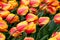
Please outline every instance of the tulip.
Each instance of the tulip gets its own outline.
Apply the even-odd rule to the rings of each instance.
[[[38,16],[37,16],[32,13],[28,13],[26,16],[26,20],[27,22],[31,22],[37,20],[38,18]]]
[[[0,33],[0,40],[5,40],[6,38],[4,34],[2,33]]]
[[[11,5],[9,9],[7,10],[12,10],[18,6],[18,5],[17,1],[13,0],[11,1],[7,1],[9,2],[7,3]]]
[[[56,14],[54,17],[54,21],[56,24],[60,24],[60,13]]]
[[[30,13],[36,14],[37,13],[37,9],[35,8],[31,8],[29,9]]]
[[[10,30],[10,35],[14,37],[16,37],[20,36],[20,32],[16,30],[18,29],[16,27],[12,27]]]
[[[4,10],[8,10],[11,6],[11,4],[7,4],[7,3],[0,2],[0,9]]]
[[[36,24],[34,22],[30,22],[27,26],[26,33],[29,34],[37,32],[36,31]]]
[[[7,2],[7,0],[0,0],[0,1],[5,2]]]
[[[34,40],[34,38],[30,37],[25,37],[24,40]]]
[[[19,16],[14,14],[9,14],[6,18],[7,21],[11,24],[17,22],[19,22]]]
[[[28,23],[27,21],[23,21],[19,23],[18,22],[17,26],[16,26],[18,31],[20,32],[24,32],[26,30]]]
[[[30,0],[21,0],[21,5],[29,5]]]
[[[55,7],[49,6],[45,9],[49,12],[49,13],[53,15],[54,14],[55,14],[57,10],[56,9]]]
[[[49,17],[40,17],[38,21],[40,26],[41,26],[45,25],[49,23],[50,19]]]
[[[6,22],[7,21],[1,20],[0,21],[0,32],[7,32],[8,26]]]
[[[28,6],[21,5],[18,9],[17,11],[18,15],[22,16],[26,15],[29,9]]]
[[[57,32],[53,33],[51,38],[48,40],[60,40],[60,32]]]
[[[30,5],[32,7],[38,7],[41,2],[40,0],[30,0],[29,6]]]
[[[0,15],[2,18],[6,18],[10,13],[9,11],[0,11]]]

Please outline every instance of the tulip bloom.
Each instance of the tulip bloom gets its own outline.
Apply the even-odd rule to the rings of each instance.
[[[60,24],[60,13],[56,14],[54,17],[54,21],[56,24]]]
[[[30,37],[25,37],[24,40],[34,40],[34,38]]]
[[[57,32],[53,33],[51,38],[48,40],[60,40],[60,32]]]
[[[40,0],[30,0],[29,6],[30,5],[32,7],[38,7],[41,2]]]
[[[18,9],[17,11],[18,15],[24,16],[25,15],[26,15],[29,9],[28,6],[21,5]]]
[[[14,14],[9,14],[6,18],[7,21],[11,24],[17,22],[19,22],[19,16]]]
[[[21,5],[29,5],[30,0],[21,0]]]
[[[35,8],[31,8],[30,7],[29,12],[35,14],[37,13],[37,9]]]
[[[27,21],[23,21],[17,24],[17,30],[20,32],[24,32],[26,30],[28,23]]]
[[[36,24],[34,22],[30,22],[27,27],[26,32],[28,34],[35,33],[36,31]]]
[[[7,23],[3,20],[0,20],[0,32],[7,32],[8,27]]]
[[[40,26],[47,25],[45,24],[49,23],[50,19],[49,17],[40,17],[38,21]]]
[[[5,40],[6,38],[4,34],[2,33],[0,33],[0,40]]]
[[[31,22],[37,20],[38,18],[39,17],[31,13],[28,13],[26,16],[26,20],[27,22]]]
[[[10,35],[14,37],[18,37],[20,34],[19,30],[18,32],[17,29],[18,28],[14,27],[10,29]]]
[[[8,10],[10,8],[11,4],[7,4],[7,3],[0,2],[0,9],[4,10]]]
[[[8,1],[8,5],[9,3],[11,5],[9,9],[7,10],[12,10],[18,6],[18,5],[17,1],[11,0],[13,1]]]
[[[0,15],[2,18],[6,18],[10,13],[9,11],[0,11]]]

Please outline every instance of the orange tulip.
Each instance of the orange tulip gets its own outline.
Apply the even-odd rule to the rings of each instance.
[[[37,9],[35,8],[31,8],[30,7],[29,12],[35,14],[37,13]]]
[[[4,34],[2,33],[0,33],[0,40],[5,40],[6,38]]]
[[[60,13],[56,14],[54,17],[54,21],[56,24],[60,24]]]
[[[18,5],[17,1],[13,0],[11,1],[7,1],[9,2],[7,3],[11,5],[9,9],[7,10],[12,10],[18,6]]]
[[[21,0],[21,5],[29,5],[30,0]]]
[[[35,33],[36,31],[36,24],[34,22],[30,22],[27,27],[26,32],[28,34]]]
[[[6,18],[10,13],[9,11],[0,11],[0,15],[2,18]]]
[[[0,20],[0,32],[7,32],[8,27],[7,23],[3,20]]]
[[[10,35],[14,37],[16,37],[20,36],[20,32],[16,30],[18,29],[15,27],[14,27],[10,29]]]
[[[45,24],[49,23],[50,19],[49,17],[40,17],[38,21],[40,26],[47,25]]]
[[[30,5],[32,7],[38,7],[41,2],[40,0],[30,0],[29,6]]]
[[[23,21],[17,24],[17,30],[20,32],[24,32],[26,30],[28,23],[27,21]]]
[[[7,0],[0,0],[0,1],[5,2],[7,2]]]
[[[17,11],[18,15],[24,16],[25,15],[26,15],[29,9],[28,6],[21,5],[18,9]]]
[[[31,22],[37,20],[38,18],[39,17],[31,13],[28,13],[26,16],[26,20],[27,22]]]
[[[9,14],[6,18],[7,21],[11,24],[17,22],[19,22],[19,16],[14,14]]]
[[[24,40],[34,40],[34,38],[30,37],[25,37]]]
[[[57,32],[53,33],[51,38],[48,40],[60,40],[60,32]]]
[[[7,4],[7,3],[0,2],[0,9],[4,10],[8,10],[10,8],[11,4]]]

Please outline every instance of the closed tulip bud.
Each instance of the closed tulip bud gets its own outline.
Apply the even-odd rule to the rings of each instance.
[[[28,6],[21,5],[18,9],[17,11],[18,15],[24,16],[25,15],[26,15],[29,9]]]
[[[40,0],[30,0],[29,6],[30,5],[32,7],[38,7],[41,2]]]
[[[34,40],[34,38],[30,37],[25,37],[24,40]]]
[[[56,24],[60,24],[60,13],[56,14],[54,17],[54,21]]]
[[[5,40],[6,38],[4,34],[2,33],[0,33],[0,40]]]
[[[3,20],[0,20],[0,32],[7,32],[8,27],[7,23]]]
[[[19,37],[20,36],[20,32],[16,30],[18,29],[15,27],[14,27],[10,29],[10,35],[14,37]]]
[[[48,40],[60,40],[60,32],[57,32],[53,33],[51,38]]]
[[[10,13],[9,11],[0,11],[0,15],[2,18],[6,18]]]
[[[17,1],[13,1],[15,0],[11,1],[7,1],[9,2],[7,3],[11,5],[9,9],[7,10],[12,10],[18,6],[18,5]]]
[[[26,30],[28,23],[27,21],[23,21],[17,24],[17,30],[20,32],[24,32]]]
[[[46,9],[50,14],[54,15],[56,13],[57,9],[56,8],[52,6],[48,6]]]
[[[30,22],[27,27],[26,32],[28,34],[35,33],[36,31],[36,24],[34,22]]]
[[[37,13],[37,9],[35,8],[31,8],[29,9],[30,13],[36,14]]]
[[[19,16],[14,14],[9,14],[6,18],[7,21],[11,24],[17,22],[19,22]]]
[[[26,16],[26,20],[27,22],[31,22],[37,20],[38,18],[38,16],[31,13],[28,13]]]
[[[49,23],[50,19],[49,17],[40,17],[38,21],[40,26],[47,25],[45,24]]]
[[[10,8],[11,4],[7,4],[7,3],[0,2],[0,9],[4,10],[8,10]]]
[[[30,0],[21,0],[21,5],[29,5]]]

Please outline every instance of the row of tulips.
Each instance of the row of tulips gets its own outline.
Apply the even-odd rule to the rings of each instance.
[[[0,10],[0,32],[8,32],[7,28],[8,29],[7,21],[8,23],[12,24],[17,22],[18,24],[16,25],[16,27],[12,27],[9,32],[10,33],[10,35],[16,38],[16,37],[20,37],[22,35],[22,32],[26,32],[28,35],[36,32],[36,25],[39,24],[39,26],[41,26],[41,27],[47,24],[50,22],[50,18],[49,17],[40,17],[39,19],[37,13],[39,11],[36,9],[36,7],[39,7],[39,10],[44,10],[50,13],[50,14],[56,14],[54,17],[54,21],[56,24],[60,24],[60,13],[58,13],[56,14],[56,12],[58,9],[60,9],[60,2],[58,0],[20,0],[20,5],[19,8],[17,9],[17,14],[14,14],[9,11],[13,10],[14,8],[18,7],[18,2],[16,0],[9,0],[8,2],[7,0],[2,0],[0,1],[0,8],[1,10]],[[54,36],[52,36],[52,38],[49,39],[49,40],[55,40],[56,39],[56,40],[59,40],[59,38],[58,39],[56,39],[56,37],[55,36],[59,34],[60,35],[58,31],[57,33],[53,34]],[[0,33],[0,38],[1,40],[5,40],[6,38],[5,35],[3,33]],[[20,22],[19,18],[20,16],[25,16],[25,18],[26,20]],[[25,37],[24,40],[34,40],[34,38],[31,37]],[[3,19],[6,19],[6,21],[3,20]],[[17,15],[17,14],[19,14]],[[20,15],[18,16],[18,15]],[[55,35],[55,34],[57,34]],[[19,23],[18,22],[19,22]]]

